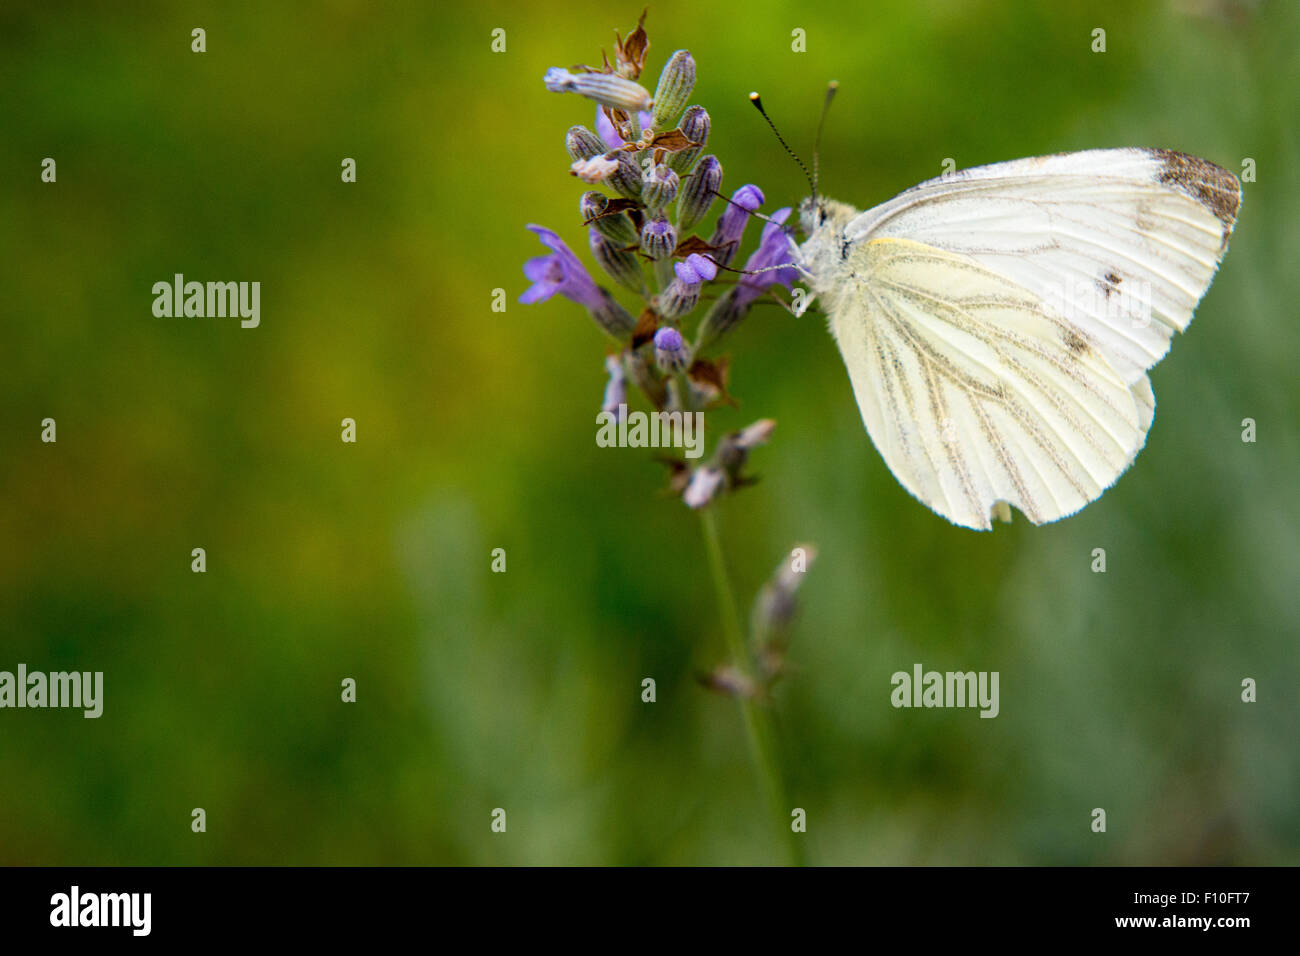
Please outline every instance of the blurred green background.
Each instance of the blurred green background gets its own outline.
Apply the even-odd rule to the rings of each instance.
[[[569,124],[592,122],[588,103],[543,91],[545,68],[592,61],[637,19],[639,4],[355,3],[6,4],[0,14],[0,258],[4,259],[0,451],[0,668],[104,670],[105,713],[0,710],[0,864],[734,863],[779,862],[734,702],[698,688],[694,675],[725,658],[696,515],[658,492],[664,476],[647,451],[595,447],[605,339],[569,302],[520,307],[521,261],[542,251],[524,223],[551,225],[587,258],[561,138]],[[906,495],[865,436],[841,361],[820,318],[759,309],[729,342],[740,409],[718,414],[720,428],[772,416],[780,427],[754,461],[763,482],[724,503],[719,516],[734,582],[745,604],[794,542],[819,545],[775,708],[791,803],[808,811],[807,858],[822,864],[1300,863],[1297,470],[1300,145],[1300,9],[1293,3],[754,2],[652,3],[648,84],[672,49],[691,48],[728,188],[759,182],[773,208],[800,200],[805,183],[745,99],[756,88],[795,148],[808,153],[826,80],[841,81],[821,155],[825,191],[865,208],[942,169],[1058,151],[1125,144],[1176,147],[1240,171],[1245,156],[1257,161],[1229,256],[1192,326],[1152,375],[1160,410],[1137,465],[1081,515],[1040,529],[1018,520],[985,536],[950,526]],[[889,676],[913,665],[1001,672],[1001,715],[892,709]],[[192,279],[261,281],[262,327],[243,331],[234,320],[153,318],[151,285],[178,272]],[[190,573],[191,548],[207,548],[207,574]],[[1244,676],[1259,681],[1259,703],[1239,701]],[[40,443],[42,418],[57,419],[58,444]],[[341,418],[358,421],[358,444],[340,442]],[[358,703],[340,703],[342,678],[358,680]],[[358,182],[340,183],[341,158],[357,159]],[[508,810],[508,833],[489,832],[494,807]],[[1108,810],[1108,833],[1090,832],[1092,808]],[[495,547],[507,549],[508,573],[489,573]],[[1094,547],[1107,549],[1108,573],[1090,573]],[[207,30],[207,53],[190,52],[191,28]],[[207,833],[190,832],[191,808],[207,810]],[[57,184],[39,181],[45,156],[57,159]],[[1239,440],[1244,417],[1258,421],[1258,443]],[[1090,51],[1094,27],[1107,29],[1107,53]],[[640,702],[645,676],[657,680],[658,702]],[[496,287],[510,294],[506,313],[489,310]],[[806,29],[807,53],[791,52],[792,29]]]

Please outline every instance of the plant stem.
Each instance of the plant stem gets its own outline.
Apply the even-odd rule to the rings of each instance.
[[[783,782],[776,758],[770,714],[751,697],[737,695],[751,753],[769,811],[779,834],[788,847],[790,862],[799,866],[802,862],[802,847],[797,835],[790,829]],[[746,678],[753,679],[754,673],[741,628],[739,615],[726,568],[713,506],[706,506],[700,510],[708,559],[717,595],[724,637],[735,668]]]

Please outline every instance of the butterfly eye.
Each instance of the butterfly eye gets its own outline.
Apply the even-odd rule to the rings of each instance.
[[[819,207],[818,212],[818,221],[819,225],[824,224],[826,220],[827,216],[826,211],[824,207]]]

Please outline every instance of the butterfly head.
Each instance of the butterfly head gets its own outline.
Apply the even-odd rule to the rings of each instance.
[[[799,207],[799,219],[801,227],[806,236],[811,237],[823,230],[840,231],[857,212],[852,206],[820,196],[804,198]]]

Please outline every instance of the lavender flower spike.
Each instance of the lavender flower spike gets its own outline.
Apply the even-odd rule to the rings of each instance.
[[[614,74],[592,73],[573,74],[562,68],[554,67],[547,70],[544,79],[545,87],[552,92],[573,92],[615,109],[631,112],[648,110],[652,101],[649,92],[637,83]]]
[[[749,218],[749,213],[758,209],[764,201],[764,195],[756,185],[748,184],[737,189],[720,216],[710,244],[716,248],[715,259],[719,265],[726,266],[730,264],[739,248],[741,238]]]
[[[580,261],[556,233],[543,227],[529,224],[527,228],[535,233],[553,253],[528,260],[523,268],[526,277],[534,284],[520,296],[519,301],[525,305],[547,300],[557,293],[587,308],[600,326],[613,337],[621,340],[627,338],[635,327],[635,319],[613,299],[609,293],[595,284]]]

